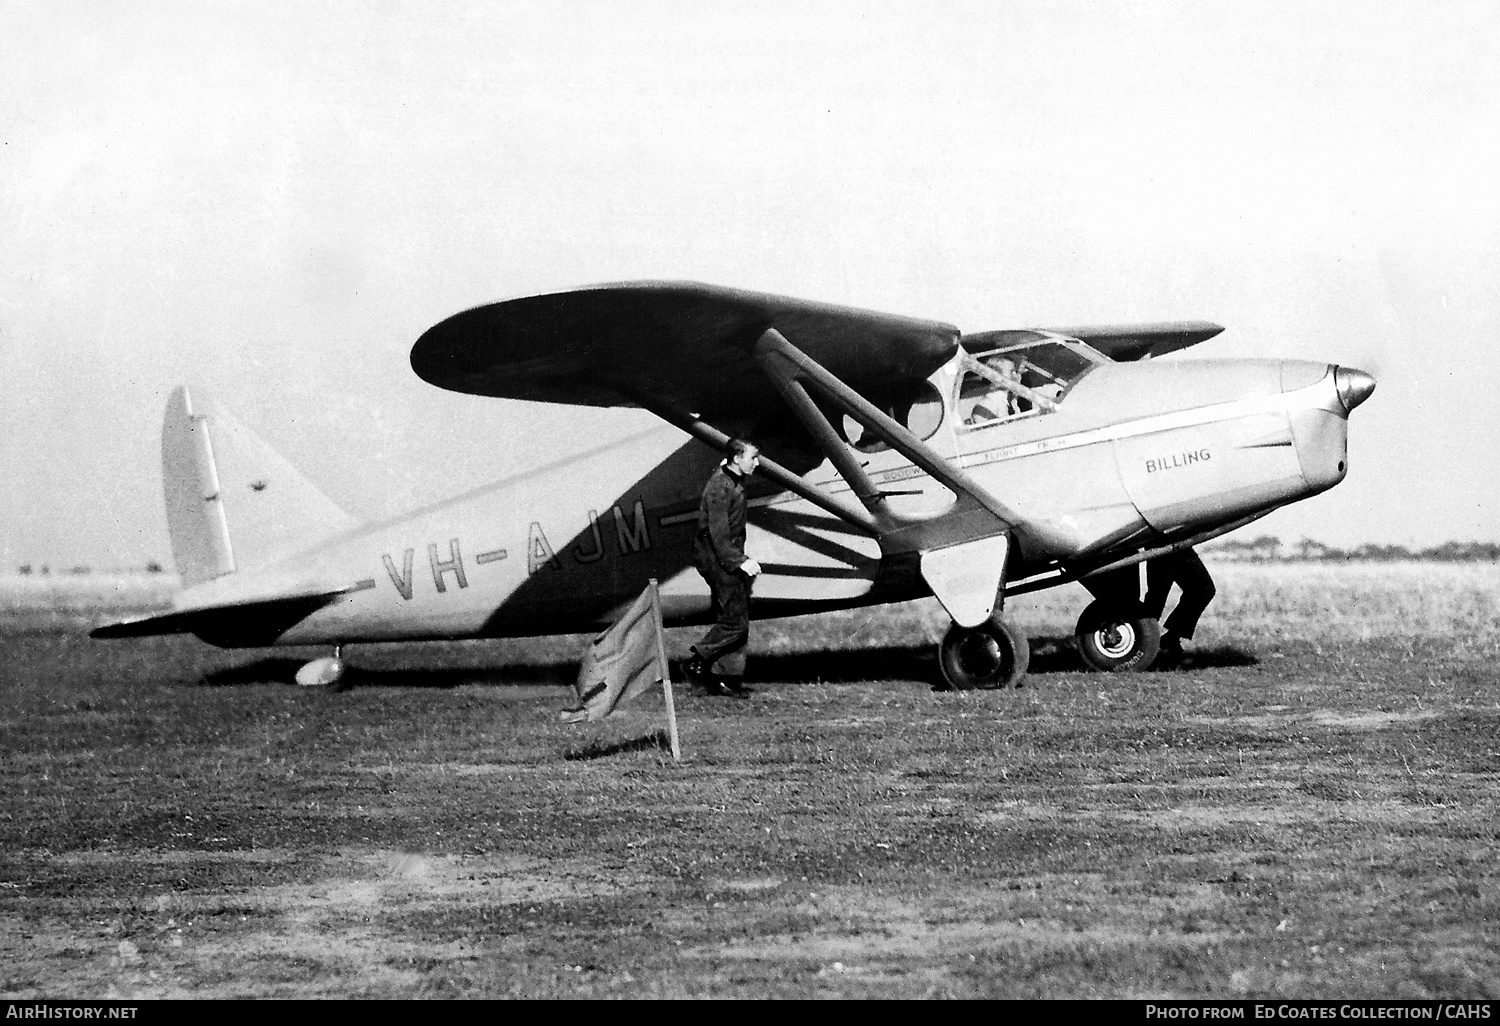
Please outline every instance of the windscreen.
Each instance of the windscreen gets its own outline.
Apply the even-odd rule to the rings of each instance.
[[[1044,414],[1055,410],[1072,386],[1103,359],[1081,344],[1061,338],[1047,338],[1022,344],[963,354],[963,372],[959,375],[956,407],[961,428],[974,428],[1005,422],[1019,417]]]

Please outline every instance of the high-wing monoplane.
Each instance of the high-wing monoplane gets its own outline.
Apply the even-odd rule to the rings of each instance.
[[[954,623],[938,647],[942,680],[958,689],[1016,685],[1028,666],[1028,641],[1002,614],[1007,597],[1078,580],[1096,597],[1077,621],[1079,651],[1099,670],[1144,668],[1155,655],[1160,629],[1139,604],[1135,564],[1210,539],[1335,485],[1347,475],[1347,417],[1375,388],[1366,372],[1309,360],[1156,360],[1219,334],[1208,322],[963,332],[944,323],[693,283],[646,282],[601,286],[498,302],[454,315],[426,331],[411,348],[411,368],[426,382],[458,393],[595,407],[640,406],[665,421],[654,430],[584,449],[569,458],[384,523],[360,524],[205,394],[177,388],[167,407],[162,442],[167,522],[183,586],[170,612],[96,629],[96,638],[189,632],[219,646],[334,645],[334,654],[303,669],[329,683],[340,674],[339,647],[350,642],[523,636],[591,631],[608,624],[655,577],[668,624],[706,622],[711,602],[690,558],[700,489],[732,435],[757,442],[763,463],[752,485],[747,550],[761,563],[751,614],[781,616],[935,596]]]

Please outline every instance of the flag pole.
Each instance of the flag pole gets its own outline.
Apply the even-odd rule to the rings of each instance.
[[[653,577],[649,583],[659,664],[669,731],[671,752],[675,763],[681,761],[678,731],[676,718],[672,685],[664,641],[664,629],[657,580]]]

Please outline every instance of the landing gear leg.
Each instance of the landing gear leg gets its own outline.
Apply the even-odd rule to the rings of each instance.
[[[1079,652],[1092,669],[1108,672],[1128,672],[1145,670],[1157,657],[1160,641],[1160,627],[1156,619],[1149,616],[1138,602],[1099,599],[1085,609],[1076,626],[1076,638]]]
[[[342,643],[334,645],[334,652],[332,656],[312,660],[301,667],[296,673],[296,682],[303,687],[326,687],[336,690],[345,673],[345,665],[341,659]]]
[[[949,630],[939,646],[939,662],[944,682],[953,690],[995,689],[1019,686],[1029,663],[1029,640],[1018,628],[996,616],[973,628],[964,628],[955,623]]]

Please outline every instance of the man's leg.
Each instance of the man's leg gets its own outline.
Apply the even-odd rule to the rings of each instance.
[[[1160,622],[1164,620],[1165,607],[1173,584],[1178,582],[1183,549],[1151,559],[1147,564],[1147,592],[1143,604],[1145,611]],[[1158,654],[1153,664],[1156,668],[1171,668],[1179,664],[1183,658],[1181,638],[1163,626],[1163,630],[1159,640]],[[1185,596],[1179,596],[1179,608]]]
[[[1159,621],[1162,619],[1171,588],[1176,578],[1176,565],[1175,554],[1169,554],[1147,561],[1147,589],[1143,604],[1147,615]]]
[[[745,658],[744,650],[749,637],[749,612],[750,580],[743,575],[732,573],[719,573],[712,576],[709,581],[718,620],[693,648],[704,669],[734,681],[736,687],[744,674]]]
[[[1182,594],[1174,611],[1163,626],[1165,634],[1173,637],[1191,639],[1194,635],[1197,623],[1204,610],[1216,595],[1216,587],[1211,575],[1193,549],[1187,548],[1175,553],[1174,577],[1182,590]]]
[[[705,662],[700,653],[698,643],[689,647],[692,655],[684,667],[688,682],[700,686],[707,686],[711,681],[712,675],[709,663]],[[716,622],[721,617],[721,608],[718,598],[719,589],[715,586],[713,578],[699,565],[698,570],[710,587],[710,614]]]

